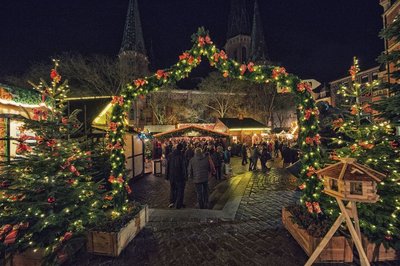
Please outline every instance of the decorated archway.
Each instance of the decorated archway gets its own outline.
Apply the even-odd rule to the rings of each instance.
[[[156,91],[163,85],[183,79],[201,62],[202,58],[208,59],[210,65],[219,70],[223,76],[258,83],[275,83],[282,93],[294,93],[297,106],[299,133],[299,142],[301,153],[302,168],[300,177],[301,183],[299,187],[303,190],[302,202],[306,205],[311,212],[319,212],[319,201],[322,184],[315,174],[315,170],[320,168],[320,138],[318,132],[318,110],[312,97],[310,85],[301,81],[297,76],[287,73],[284,67],[257,65],[251,62],[247,64],[241,64],[229,58],[223,50],[219,50],[213,43],[207,31],[203,28],[199,28],[198,32],[192,36],[193,47],[179,55],[179,61],[168,69],[159,70],[153,75],[135,80],[124,88],[120,96],[114,96],[112,101],[113,107],[109,129],[109,148],[111,152],[111,171],[109,179],[112,189],[108,198],[113,201],[116,210],[123,210],[127,195],[130,191],[125,175],[125,157],[123,147],[127,112],[136,97]]]

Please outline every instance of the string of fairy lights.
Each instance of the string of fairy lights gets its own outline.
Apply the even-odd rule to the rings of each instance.
[[[320,212],[319,201],[322,188],[322,183],[313,171],[320,168],[320,138],[318,134],[318,110],[312,97],[310,85],[301,81],[297,76],[287,73],[284,67],[257,65],[252,62],[245,64],[241,64],[229,58],[223,50],[219,50],[212,41],[207,31],[203,28],[199,28],[198,32],[192,36],[193,45],[191,49],[186,51],[179,56],[179,61],[168,69],[159,70],[153,75],[135,80],[124,89],[120,96],[113,97],[113,106],[108,136],[111,153],[111,166],[110,181],[112,188],[108,196],[115,206],[114,215],[118,216],[124,209],[128,191],[127,181],[125,177],[125,155],[123,150],[127,111],[136,97],[159,90],[165,84],[178,81],[188,76],[192,69],[201,63],[202,58],[206,58],[212,66],[221,72],[224,77],[243,80],[262,84],[275,83],[283,92],[294,93],[296,97],[299,126],[299,137],[302,151],[301,158],[302,165],[301,175],[303,195],[300,201],[314,205],[313,212]]]

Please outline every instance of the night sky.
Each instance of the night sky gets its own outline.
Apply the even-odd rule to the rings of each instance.
[[[376,0],[259,0],[261,13],[270,59],[286,67],[288,71],[298,75],[302,78],[314,78],[324,83],[346,75],[354,55],[359,57],[361,70],[378,65],[375,60],[383,49],[383,41],[377,36],[382,26],[382,8]],[[48,61],[52,56],[65,51],[72,51],[84,54],[104,54],[116,57],[120,47],[128,4],[128,0],[1,0],[0,7],[0,75],[15,75],[28,69],[30,64],[37,61]],[[220,48],[225,44],[230,0],[139,0],[142,24],[148,52],[152,43],[154,54],[153,64],[158,68],[165,68],[176,62],[179,54],[191,47],[191,36],[201,25],[210,30],[210,35]]]

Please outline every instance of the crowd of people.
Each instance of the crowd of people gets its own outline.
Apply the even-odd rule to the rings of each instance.
[[[226,147],[224,141],[217,139],[215,140],[202,140],[190,141],[182,140],[170,141],[155,144],[154,158],[159,159],[163,157],[166,159],[166,178],[170,183],[170,198],[169,207],[178,209],[186,207],[183,202],[186,183],[189,179],[194,183],[198,202],[199,208],[204,209],[208,209],[208,202],[209,188],[208,184],[209,178],[214,178],[218,181],[228,177],[231,172],[231,157],[234,155],[242,157],[242,165],[249,165],[249,171],[256,171],[259,160],[261,163],[261,171],[265,172],[269,172],[268,162],[281,157],[283,162],[282,167],[286,167],[298,160],[298,150],[290,143],[279,140],[270,141],[259,144],[250,145],[237,143],[232,144],[233,148],[230,146]]]
[[[265,172],[270,169],[267,165],[268,161],[272,160],[275,158],[282,158],[283,163],[281,167],[286,167],[295,162],[299,159],[299,151],[294,147],[294,143],[277,139],[276,140],[264,142],[260,144],[253,144],[252,146],[248,146],[246,143],[242,144],[237,144],[236,149],[236,154],[242,157],[242,165],[245,165],[249,163],[249,171],[257,170],[257,165],[259,159],[261,163],[261,170]]]
[[[170,183],[170,202],[169,207],[178,209],[186,207],[183,203],[185,186],[188,179],[192,180],[195,186],[199,208],[204,209],[208,209],[208,196],[209,192],[208,183],[209,178],[213,177],[217,180],[225,179],[230,168],[231,152],[231,147],[226,148],[223,141],[217,140],[215,141],[198,141],[194,142],[180,141],[173,142],[171,141],[164,143],[164,147],[160,146],[157,155],[161,154],[165,156],[167,162],[166,167],[166,178]]]

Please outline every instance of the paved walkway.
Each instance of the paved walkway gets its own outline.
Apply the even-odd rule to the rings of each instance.
[[[174,210],[165,209],[165,194],[166,184],[154,177],[148,178],[140,184],[148,187],[151,191],[145,195],[140,194],[139,182],[136,196],[141,197],[153,208],[149,223],[124,251],[118,258],[110,258],[81,254],[72,265],[233,265],[304,265],[307,259],[306,255],[295,241],[283,227],[281,221],[281,208],[297,201],[299,195],[295,190],[294,181],[284,169],[279,168],[279,162],[275,164],[273,168],[267,175],[259,171],[249,172],[235,160],[234,171],[239,181],[231,181],[235,189],[224,189],[216,199],[216,207],[220,200],[230,193],[235,200],[227,199],[225,205],[231,205],[231,212],[234,211],[233,220],[220,218],[226,208],[211,210],[200,210],[196,209]],[[190,188],[187,192],[186,205],[195,206],[189,201],[190,197]],[[223,185],[215,183],[213,187],[215,192]],[[151,199],[154,195],[159,197]]]

